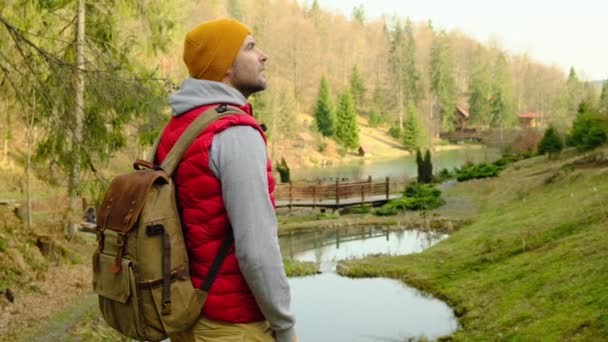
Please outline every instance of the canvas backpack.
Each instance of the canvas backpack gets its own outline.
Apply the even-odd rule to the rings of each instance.
[[[237,108],[224,105],[205,111],[192,122],[180,137],[160,166],[153,163],[160,135],[146,161],[138,159],[134,164],[135,171],[114,177],[101,204],[97,209],[97,248],[93,256],[93,288],[99,299],[100,310],[107,323],[122,334],[138,340],[157,341],[165,339],[171,334],[185,330],[195,323],[199,316],[208,292],[233,241],[232,233],[225,238],[200,289],[194,288],[190,280],[188,256],[182,230],[173,181],[171,177],[188,146],[208,125],[223,115],[244,113]]]

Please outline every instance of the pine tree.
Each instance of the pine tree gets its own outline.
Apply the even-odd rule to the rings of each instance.
[[[352,70],[350,81],[350,87],[352,91],[352,95],[354,100],[355,107],[358,113],[363,113],[365,95],[367,90],[361,76],[357,65],[355,65]]]
[[[403,138],[403,142],[406,149],[410,150],[419,149],[421,142],[422,134],[415,105],[411,101],[408,105],[408,113],[404,127]]]
[[[427,149],[427,150],[424,157],[424,183],[430,183],[432,182],[433,174],[433,167],[431,159],[431,155],[430,150]]]
[[[569,73],[566,85],[567,97],[567,101],[568,115],[570,118],[575,116],[577,112],[579,104],[582,100],[582,95],[583,91],[581,82],[579,80],[575,69],[571,66]]]
[[[418,149],[416,149],[416,154],[417,174],[417,180],[419,183],[423,183],[424,175],[424,161],[422,157],[421,151],[418,147]]]
[[[550,126],[545,132],[543,137],[539,143],[538,148],[538,153],[542,155],[545,154],[549,154],[549,160],[555,155],[560,153],[563,148],[563,140],[558,134],[554,127]]]
[[[0,45],[0,60],[7,60],[7,52],[10,63],[1,62],[1,69],[14,95],[10,101],[21,106],[25,127],[38,129],[41,134],[39,140],[28,139],[27,147],[28,161],[56,166],[66,181],[69,200],[66,215],[68,222],[74,222],[80,207],[79,196],[83,190],[82,176],[89,172],[95,173],[100,163],[106,161],[113,152],[127,144],[127,126],[134,123],[135,130],[141,132],[158,121],[165,121],[164,112],[166,94],[162,83],[157,81],[158,76],[137,58],[149,49],[153,51],[164,50],[175,25],[171,13],[166,13],[163,2],[151,3],[144,13],[139,6],[121,2],[99,1],[95,3],[79,0],[76,7],[72,1],[39,1],[12,3],[2,8],[0,16],[0,30],[8,32]],[[148,39],[132,40],[133,29],[139,34],[145,33]],[[46,175],[46,181],[54,181],[53,177]],[[64,23],[67,17],[76,19]]]
[[[484,48],[479,45],[475,63],[469,86],[469,107],[470,117],[469,121],[474,124],[486,125],[489,123],[490,111],[490,88],[491,76],[489,67],[486,58]]]
[[[324,75],[321,80],[315,108],[314,109],[315,123],[318,130],[324,137],[333,136],[335,131],[335,115],[330,92],[329,83]]]
[[[281,162],[276,162],[275,167],[275,169],[279,172],[280,178],[281,183],[290,183],[290,169],[287,164],[286,160],[282,157],[280,161]]]
[[[412,22],[409,18],[407,18],[404,30],[406,40],[404,50],[403,66],[404,72],[403,84],[405,103],[411,103],[418,104],[422,97],[422,87],[420,84],[420,76],[417,70],[416,63],[416,43],[414,35],[414,30]]]
[[[397,20],[394,30],[390,31],[390,36],[389,67],[391,82],[394,88],[390,91],[397,94],[394,105],[398,110],[399,130],[403,129],[403,119],[406,101],[404,84],[405,74],[404,66],[405,36],[399,20]]]
[[[454,77],[454,70],[449,38],[443,30],[436,38],[431,49],[431,89],[438,101],[441,114],[441,125],[443,130],[449,132],[454,130],[454,114],[456,98],[456,87]]]
[[[426,151],[423,159],[420,149],[416,149],[416,159],[418,174],[418,183],[431,183],[432,181],[433,173],[432,168],[433,170],[432,164],[430,150]]]
[[[355,110],[352,96],[349,89],[345,89],[340,98],[337,112],[337,116],[335,134],[336,141],[347,150],[351,148],[357,148],[359,145],[359,135],[357,121],[357,114]]]
[[[510,75],[506,58],[504,54],[500,54],[497,59],[494,70],[494,76],[492,90],[492,97],[490,101],[490,112],[491,116],[490,125],[493,127],[503,127],[508,126],[514,123],[516,118],[515,119],[514,101],[511,95]]]

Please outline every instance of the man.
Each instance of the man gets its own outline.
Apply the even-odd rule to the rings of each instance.
[[[203,307],[200,319],[188,334],[198,341],[268,341],[289,342],[297,341],[294,327],[295,319],[290,310],[290,290],[284,270],[278,243],[277,228],[272,192],[275,184],[266,150],[266,138],[262,129],[252,115],[252,108],[246,99],[252,94],[265,89],[264,64],[268,58],[257,46],[247,27],[234,19],[221,19],[202,23],[186,35],[183,58],[190,74],[178,91],[171,95],[169,101],[173,111],[173,116],[162,136],[156,157],[160,163],[191,121],[206,110],[224,104],[235,106],[247,113],[223,117],[206,128],[186,151],[174,175],[190,259],[190,268],[193,285],[199,288],[223,240],[232,228],[234,236],[234,246],[224,261]]]

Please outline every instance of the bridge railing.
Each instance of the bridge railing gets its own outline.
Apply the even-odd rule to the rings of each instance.
[[[388,201],[390,194],[403,191],[408,182],[407,178],[397,179],[387,177],[381,180],[372,180],[371,177],[367,180],[359,181],[342,181],[338,180],[330,183],[300,183],[278,184],[275,188],[275,199],[279,201],[287,201],[290,203],[306,201],[314,203],[331,200],[338,204],[341,200],[357,198],[362,202],[374,196],[383,196]]]

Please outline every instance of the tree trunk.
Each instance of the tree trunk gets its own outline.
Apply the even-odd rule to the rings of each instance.
[[[9,135],[10,130],[9,117],[7,105],[3,102],[2,105],[2,113],[6,112],[6,127],[4,131],[3,132],[3,139],[4,137],[3,146],[3,161],[6,165],[8,162],[8,142],[10,134]]]
[[[34,118],[36,111],[36,97],[33,93],[33,103],[30,114],[26,116],[26,163],[25,167],[26,187],[26,214],[25,221],[27,230],[31,230],[32,226],[32,213],[31,178],[31,161],[32,149],[34,137]]]
[[[80,185],[80,177],[79,150],[82,143],[82,137],[84,110],[84,93],[85,87],[84,70],[85,19],[85,0],[79,0],[78,4],[77,25],[77,31],[76,82],[75,125],[72,140],[72,167],[68,187],[70,206],[68,213],[68,219],[67,236],[71,237],[74,232],[74,225],[76,222],[76,213],[79,207],[79,201],[77,191]]]

